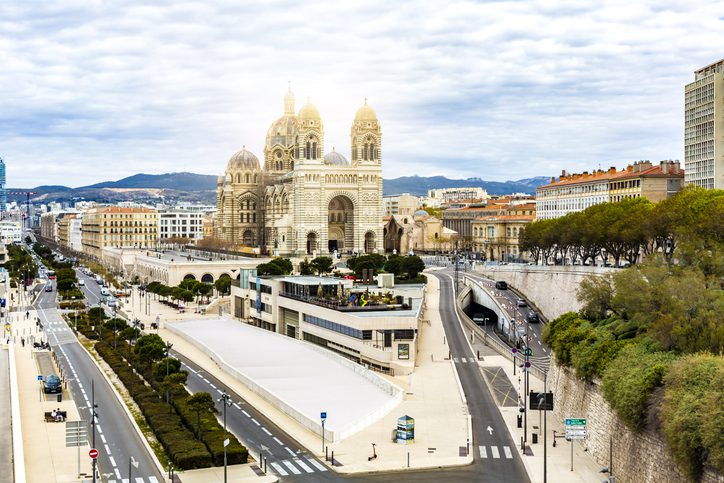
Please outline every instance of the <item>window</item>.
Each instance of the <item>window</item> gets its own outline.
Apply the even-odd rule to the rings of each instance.
[[[359,339],[363,339],[363,334],[361,330],[349,327],[341,324],[317,317],[305,314],[303,316],[303,320],[308,323],[352,337]]]

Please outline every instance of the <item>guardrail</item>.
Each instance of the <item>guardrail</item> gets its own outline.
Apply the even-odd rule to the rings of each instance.
[[[458,312],[461,319],[475,334],[475,335],[487,345],[512,362],[521,363],[525,361],[524,357],[512,354],[512,348],[495,337],[490,336],[487,332],[480,328],[462,309],[460,303],[471,289],[467,284],[459,293],[456,300],[458,307]],[[531,363],[530,373],[541,379],[545,379],[546,370],[536,365],[534,361],[530,361]]]

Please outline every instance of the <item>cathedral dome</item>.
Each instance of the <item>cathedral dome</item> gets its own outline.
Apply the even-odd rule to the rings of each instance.
[[[321,117],[319,112],[317,108],[312,104],[308,101],[300,110],[297,117],[301,120],[317,120],[321,121]]]
[[[357,110],[355,117],[355,121],[377,121],[377,117],[375,112],[367,103],[366,98],[364,105]]]
[[[430,216],[428,212],[424,210],[417,210],[413,215],[414,218],[426,218]]]
[[[258,158],[244,147],[242,150],[234,154],[229,160],[227,167],[227,172],[231,171],[246,170],[260,170],[260,164]]]
[[[336,152],[333,147],[333,151],[329,153],[324,156],[324,163],[328,165],[349,166],[349,162],[344,156],[337,152]]]
[[[277,144],[288,147],[293,145],[297,131],[297,121],[293,114],[286,114],[272,123],[267,131],[266,142],[267,148]]]

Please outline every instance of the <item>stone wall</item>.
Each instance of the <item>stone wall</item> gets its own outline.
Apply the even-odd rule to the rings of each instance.
[[[588,437],[585,443],[592,456],[602,467],[609,466],[609,438],[613,437],[613,474],[617,483],[683,483],[687,481],[678,468],[668,450],[663,436],[649,428],[639,433],[630,431],[605,401],[597,383],[587,383],[576,378],[572,370],[560,367],[553,359],[548,376],[549,389],[554,393],[554,407],[553,416],[561,421],[570,417],[587,419]],[[707,471],[702,479],[703,483],[724,483],[724,476]]]
[[[576,292],[582,280],[591,275],[601,275],[616,270],[611,268],[582,266],[556,266],[502,265],[498,266],[490,265],[477,265],[474,270],[494,280],[503,280],[520,292],[543,314],[546,319],[551,320],[567,312],[580,310],[581,305],[576,298]]]

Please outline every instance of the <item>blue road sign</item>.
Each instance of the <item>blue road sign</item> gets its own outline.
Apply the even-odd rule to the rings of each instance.
[[[327,417],[327,413],[325,412],[321,412],[320,414],[320,418],[322,419],[326,419]]]
[[[513,347],[515,348],[512,348],[512,353],[514,354],[518,352],[517,348]]]
[[[43,380],[43,376],[42,375],[38,375],[37,378],[38,381],[42,381]]]

